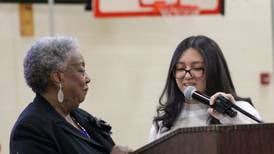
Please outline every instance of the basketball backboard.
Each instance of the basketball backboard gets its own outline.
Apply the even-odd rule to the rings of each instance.
[[[224,14],[224,0],[93,0],[94,14],[95,17],[121,17],[144,16],[154,16],[175,15],[187,15],[196,14],[200,15],[219,14]]]

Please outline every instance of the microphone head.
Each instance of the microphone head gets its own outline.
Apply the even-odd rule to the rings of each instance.
[[[183,93],[184,93],[184,95],[187,100],[191,100],[192,98],[193,91],[194,93],[196,90],[197,89],[193,86],[187,86]]]

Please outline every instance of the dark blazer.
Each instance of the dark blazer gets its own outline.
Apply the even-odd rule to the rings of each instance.
[[[15,124],[11,133],[10,142],[10,153],[13,154],[97,154],[110,153],[114,143],[110,135],[111,127],[101,120],[99,120],[92,116],[90,114],[79,108],[71,112],[71,116],[73,116],[87,131],[91,137],[91,138],[82,135],[79,130],[74,127],[70,124],[59,114],[55,110],[42,96],[36,95],[34,101],[28,105],[20,115]]]

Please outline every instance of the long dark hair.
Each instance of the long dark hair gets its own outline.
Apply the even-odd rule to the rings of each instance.
[[[250,102],[252,101],[248,98],[240,98],[236,93],[225,58],[220,48],[216,42],[205,36],[200,35],[189,37],[182,41],[177,47],[172,57],[168,72],[166,83],[163,91],[159,99],[159,105],[157,108],[157,116],[154,117],[153,121],[156,125],[158,131],[161,123],[162,127],[167,128],[164,130],[170,130],[182,110],[184,106],[185,99],[183,94],[178,87],[174,75],[175,67],[180,57],[187,49],[191,48],[195,49],[200,52],[203,58],[205,63],[206,87],[205,94],[210,96],[218,92],[223,92],[232,94],[236,100],[244,100]],[[210,124],[216,124],[220,123],[218,120],[210,116],[209,121]]]

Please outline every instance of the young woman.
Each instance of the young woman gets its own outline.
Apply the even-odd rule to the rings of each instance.
[[[191,36],[182,41],[177,47],[174,53],[171,61],[165,86],[163,91],[159,99],[159,105],[157,109],[157,114],[154,118],[150,134],[150,141],[154,140],[178,128],[184,127],[205,126],[211,124],[232,124],[255,123],[257,122],[238,112],[237,116],[233,118],[227,116],[219,113],[213,109],[197,101],[193,100],[186,100],[183,93],[187,86],[194,86],[199,91],[211,97],[210,101],[212,105],[218,95],[222,95],[249,113],[260,119],[258,112],[253,107],[250,99],[246,99],[239,97],[236,93],[229,71],[226,61],[221,50],[215,41],[205,36]]]

